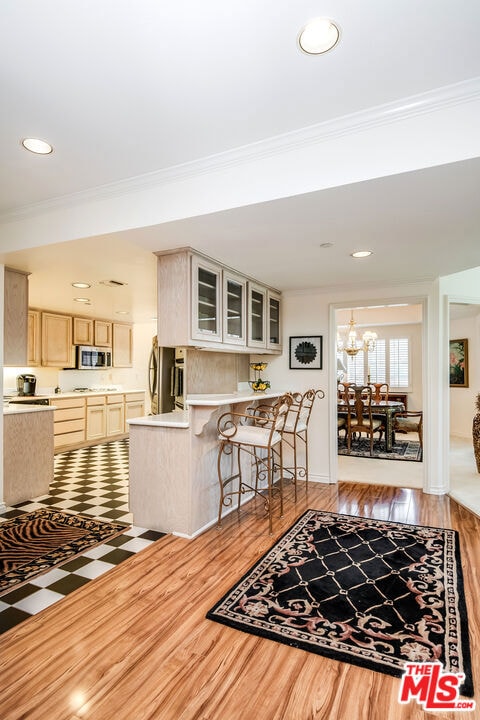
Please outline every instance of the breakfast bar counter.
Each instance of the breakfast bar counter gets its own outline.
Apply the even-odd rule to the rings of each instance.
[[[130,438],[129,505],[136,525],[189,538],[193,538],[214,524],[217,520],[219,500],[219,488],[217,471],[218,445],[217,419],[231,408],[241,413],[248,406],[280,397],[284,391],[261,393],[248,392],[193,395],[187,396],[188,410],[132,419],[128,421]]]

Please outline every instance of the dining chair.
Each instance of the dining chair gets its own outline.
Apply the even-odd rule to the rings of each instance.
[[[223,507],[232,507],[234,495],[238,497],[237,511],[240,509],[241,496],[251,492],[261,497],[264,501],[265,510],[269,517],[269,531],[272,535],[272,513],[274,489],[277,489],[280,499],[280,516],[283,516],[283,462],[282,441],[283,431],[288,412],[293,400],[291,394],[285,394],[279,398],[275,404],[270,406],[264,405],[261,409],[255,408],[246,413],[232,412],[222,413],[217,422],[218,437],[220,442],[217,463],[218,477],[220,488],[218,527],[221,527]],[[225,478],[223,471],[228,463],[224,461],[226,456],[231,456],[230,474]],[[234,480],[238,480],[237,489],[226,490]],[[278,485],[274,487],[276,474],[278,474]],[[246,459],[247,463],[242,463],[242,458]],[[261,486],[266,482],[266,488]]]
[[[321,390],[310,389],[303,393],[292,393],[293,400],[288,412],[283,431],[283,441],[291,450],[293,465],[289,467],[284,467],[284,472],[290,476],[294,487],[294,498],[297,502],[297,485],[299,480],[305,479],[307,494],[308,492],[308,427],[315,398],[324,399],[325,393]],[[303,457],[300,456],[303,448]]]
[[[385,382],[383,383],[369,383],[372,389],[373,397],[372,395],[373,402],[388,402],[389,392],[389,384]]]
[[[423,450],[423,411],[404,411],[395,413],[393,420],[393,432],[405,433],[414,432],[418,433],[420,446]]]
[[[347,453],[350,454],[352,437],[358,432],[360,436],[363,432],[370,438],[370,455],[373,456],[373,440],[375,431],[380,433],[379,440],[383,434],[383,425],[381,420],[377,419],[372,416],[372,388],[368,385],[351,385],[348,389],[348,402],[346,403],[347,415],[346,435],[347,437]]]

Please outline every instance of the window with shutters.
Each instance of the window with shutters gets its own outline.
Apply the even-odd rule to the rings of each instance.
[[[356,356],[348,356],[343,353],[338,353],[338,357],[344,364],[347,370],[347,381],[359,384],[383,382],[387,382],[392,390],[406,389],[410,387],[409,338],[392,338],[388,339],[378,338],[375,345],[375,349],[369,352],[367,357],[363,351],[358,352]]]

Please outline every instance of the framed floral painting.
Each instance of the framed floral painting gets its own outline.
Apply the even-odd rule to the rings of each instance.
[[[469,387],[468,380],[468,339],[456,339],[454,340],[450,340],[450,363],[449,367],[450,383],[450,387]]]

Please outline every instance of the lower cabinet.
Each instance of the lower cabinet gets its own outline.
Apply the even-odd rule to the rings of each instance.
[[[86,435],[85,428],[86,423],[85,402],[85,398],[63,398],[55,399],[50,403],[56,407],[54,414],[54,449],[56,450],[61,447],[83,443]]]
[[[106,417],[106,435],[109,437],[125,433],[125,426],[124,419],[125,415],[124,400],[122,395],[120,403],[117,396],[107,396]]]
[[[109,395],[90,395],[81,397],[63,398],[52,398],[49,403],[57,408],[54,413],[54,451],[59,452],[76,447],[105,442],[119,436],[124,436],[128,431],[127,419],[144,415],[145,409],[145,392],[133,392],[131,393],[120,393]]]

